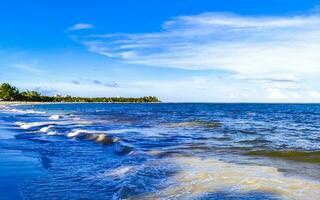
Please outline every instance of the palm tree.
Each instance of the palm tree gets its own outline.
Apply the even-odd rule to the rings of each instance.
[[[41,96],[38,92],[34,91],[25,91],[27,92],[22,92],[21,95],[22,99],[28,101],[39,101],[41,100]]]
[[[11,85],[7,83],[4,83],[0,85],[0,100],[5,101],[11,101],[18,100],[19,96],[19,92],[17,88],[12,86]]]

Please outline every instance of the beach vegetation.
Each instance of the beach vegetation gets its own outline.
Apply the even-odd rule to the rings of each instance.
[[[49,95],[41,95],[39,92],[35,91],[28,91],[30,90],[20,92],[17,88],[7,83],[2,83],[0,86],[0,101],[14,101],[37,102],[95,102],[118,103],[143,103],[160,102],[160,101],[157,97],[153,96],[137,97],[76,97],[68,95],[63,96],[61,95],[47,96]]]
[[[0,100],[5,101],[11,101],[15,100],[19,98],[19,91],[16,87],[9,85],[11,84],[6,83],[2,83],[0,86]]]

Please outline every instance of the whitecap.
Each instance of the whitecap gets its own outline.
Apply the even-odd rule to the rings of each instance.
[[[53,121],[45,121],[43,122],[16,122],[14,123],[21,127],[19,128],[25,129],[29,129],[35,127],[44,126],[48,126],[49,128],[50,124],[51,126],[56,125],[67,125],[71,123],[72,124],[71,122],[65,121],[51,122]],[[46,129],[47,127],[43,127],[44,129],[40,129],[41,131],[39,132],[41,132],[45,131],[44,132],[48,131]]]
[[[57,120],[61,118],[61,116],[57,115],[53,115],[48,118],[51,120]]]
[[[49,123],[47,122],[28,122],[30,123],[26,122],[15,122],[15,124],[17,124],[20,128],[24,129],[28,129],[34,127],[46,125]]]
[[[74,137],[78,136],[83,133],[87,133],[92,134],[101,133],[102,131],[89,130],[79,129],[75,129],[73,130],[67,134],[67,137],[71,138]]]
[[[114,176],[123,176],[129,172],[133,170],[131,169],[134,167],[130,166],[121,166],[123,167],[119,167],[111,170],[111,171],[104,173],[104,176],[109,176],[107,177]]]
[[[119,141],[120,139],[116,137],[110,137],[109,135],[109,137],[105,134],[101,134],[97,135],[97,136],[95,140],[96,142],[106,144],[112,144]]]
[[[47,112],[41,111],[37,111],[29,109],[25,110],[16,109],[12,108],[14,109],[8,109],[5,111],[10,112],[16,113],[27,114],[44,114]]]
[[[55,126],[52,125],[48,125],[50,126],[43,127],[38,131],[41,132],[45,133],[49,131],[49,129],[53,128]]]
[[[46,134],[50,136],[56,135],[59,135],[59,133],[55,131],[50,131]]]

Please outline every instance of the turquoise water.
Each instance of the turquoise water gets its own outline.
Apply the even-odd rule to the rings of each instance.
[[[8,151],[21,152],[33,161],[31,162],[11,165],[24,165],[35,169],[36,175],[30,173],[26,178],[17,181],[20,196],[25,199],[320,199],[320,105],[316,104],[105,104],[93,103],[91,104],[60,104],[9,106],[1,108],[0,119],[3,124],[2,130],[9,128],[14,137],[7,138],[5,132],[1,133],[0,140],[1,158],[17,160]],[[0,186],[0,192],[9,195],[9,191]],[[9,170],[0,166],[1,174]],[[41,173],[34,162],[34,157],[39,165]],[[17,173],[16,177],[22,177]]]

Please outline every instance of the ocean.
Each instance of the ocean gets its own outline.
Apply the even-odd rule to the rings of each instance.
[[[4,106],[0,108],[0,178],[2,177],[0,189],[1,199],[108,199],[239,199],[243,200],[270,199],[306,199],[315,200],[320,199],[320,104],[249,104],[178,103],[131,104],[74,103],[72,104],[51,104]]]

